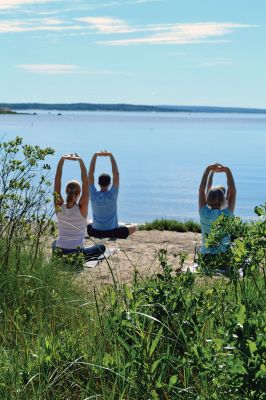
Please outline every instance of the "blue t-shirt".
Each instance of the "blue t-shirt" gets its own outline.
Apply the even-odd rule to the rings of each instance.
[[[199,209],[200,220],[202,233],[202,238],[203,244],[201,248],[201,254],[217,254],[221,253],[226,252],[230,243],[230,239],[228,235],[221,240],[221,245],[214,247],[205,247],[204,243],[206,237],[210,232],[212,223],[222,214],[226,216],[232,217],[233,213],[228,208],[220,210],[221,209],[214,209],[207,207],[209,206],[205,206]]]
[[[89,187],[89,191],[92,209],[93,217],[93,221],[92,228],[99,230],[110,230],[114,229],[118,227],[117,206],[118,188],[114,186],[111,187],[109,191],[104,192],[98,191],[92,183]]]

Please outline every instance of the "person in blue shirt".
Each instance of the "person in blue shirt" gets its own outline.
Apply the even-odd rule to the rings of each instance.
[[[230,238],[227,236],[223,238],[220,245],[216,247],[205,247],[205,240],[211,229],[213,222],[222,214],[231,217],[234,211],[236,198],[236,189],[232,173],[230,169],[218,163],[207,166],[204,172],[201,181],[199,189],[199,211],[202,234],[202,239],[203,243],[201,249],[201,254],[218,254],[225,253],[228,249],[230,242]],[[225,189],[220,186],[214,186],[208,187],[209,174],[212,178],[213,173],[222,173],[222,172],[226,173],[227,179],[227,194],[225,194]]]
[[[99,238],[126,238],[137,230],[135,225],[125,226],[118,226],[117,203],[119,187],[119,173],[116,161],[112,153],[106,151],[102,151],[94,154],[91,160],[88,177],[89,189],[89,195],[91,202],[93,217],[93,223],[88,225],[87,228],[88,235]],[[94,176],[97,157],[110,157],[112,167],[113,181],[111,186],[111,177],[107,174],[101,174],[97,180],[101,190],[97,190],[94,183]]]

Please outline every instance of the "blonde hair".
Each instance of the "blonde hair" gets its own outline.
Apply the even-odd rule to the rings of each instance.
[[[67,198],[66,200],[67,204],[69,204],[73,203],[75,196],[76,196],[80,195],[81,191],[81,187],[78,181],[74,180],[67,182],[66,189]]]
[[[225,202],[225,193],[221,186],[214,186],[212,187],[211,187],[207,194],[207,200],[206,198],[207,205],[213,208],[219,208],[219,209],[224,206]]]

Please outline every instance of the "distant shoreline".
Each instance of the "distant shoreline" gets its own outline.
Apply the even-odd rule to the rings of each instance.
[[[15,111],[10,111],[12,110],[8,111],[5,111],[0,109],[0,115],[13,114],[11,115],[15,114],[19,114]]]
[[[83,103],[75,103],[69,104],[57,103],[53,104],[41,103],[0,103],[0,114],[9,114],[16,113],[16,111],[35,110],[60,111],[104,111],[135,112],[157,112],[178,113],[182,112],[191,113],[217,113],[226,114],[230,113],[255,114],[266,114],[266,109],[254,108],[232,107],[223,107],[201,106],[180,106],[158,105],[155,106],[147,105],[119,104],[105,104]],[[1,112],[1,109],[8,109],[11,111],[5,112]]]

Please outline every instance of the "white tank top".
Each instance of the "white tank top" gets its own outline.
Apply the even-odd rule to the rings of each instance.
[[[77,247],[84,248],[84,237],[86,233],[87,219],[82,216],[79,207],[76,203],[72,208],[67,208],[65,204],[61,204],[61,210],[56,214],[57,216],[58,222],[59,236],[57,240],[56,247],[67,249],[76,249]]]

